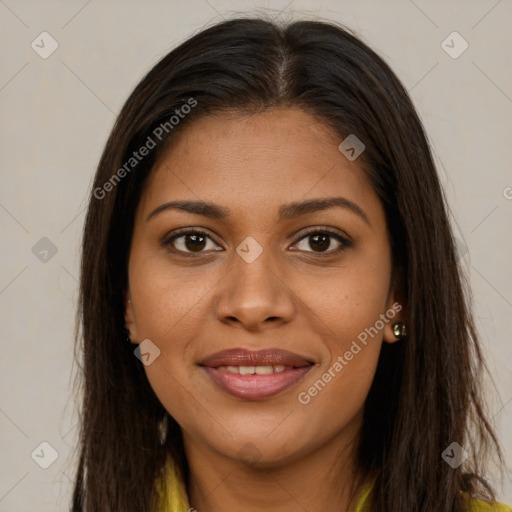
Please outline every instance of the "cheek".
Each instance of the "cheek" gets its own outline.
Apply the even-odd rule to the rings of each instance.
[[[362,258],[355,264],[344,268],[324,279],[317,275],[315,279],[303,278],[301,282],[302,296],[307,305],[305,312],[309,312],[311,319],[322,331],[322,339],[326,352],[315,381],[308,381],[300,391],[304,393],[302,403],[307,402],[307,410],[317,410],[316,414],[324,414],[329,408],[329,403],[339,403],[341,408],[348,418],[362,406],[371,385],[379,357],[385,323],[382,319],[386,312],[390,281],[390,259],[382,258],[369,261]]]
[[[359,430],[365,402],[372,383],[378,359],[378,350],[364,349],[350,361],[345,361],[344,365],[335,359],[340,366],[336,366],[334,362],[317,375],[316,380],[310,381],[307,386],[299,390],[297,396],[297,404],[298,414],[302,419],[303,428],[300,435],[306,438],[313,438],[318,437],[321,431],[321,439],[327,439],[339,432],[350,425],[354,425],[354,436]],[[381,345],[376,343],[377,348]]]
[[[322,321],[316,323],[325,325],[323,340],[326,355],[313,379],[308,379],[297,392],[297,401],[304,418],[319,418],[325,435],[333,434],[338,431],[341,425],[346,425],[357,417],[361,412],[372,383],[379,357],[383,333],[381,315],[385,313],[386,302],[389,284],[388,274],[382,273],[383,269],[377,269],[373,272],[345,274],[336,281],[326,281],[323,291],[318,289],[309,295],[309,306]],[[304,435],[314,435],[314,431],[318,424],[308,422]],[[325,300],[326,294],[330,300]]]
[[[178,348],[180,339],[186,339],[200,324],[200,316],[204,315],[203,309],[207,298],[219,277],[213,272],[204,272],[199,279],[197,270],[189,269],[172,270],[172,266],[160,258],[153,258],[139,259],[135,257],[131,263],[130,282],[131,295],[136,317],[137,326],[141,339],[148,338],[165,347],[169,340],[173,340],[172,348]]]
[[[134,251],[130,260],[129,274],[131,295],[140,340],[149,339],[159,347],[160,355],[152,364],[144,367],[149,383],[163,406],[178,422],[184,429],[194,431],[195,425],[194,418],[203,417],[203,423],[207,424],[210,416],[205,417],[205,410],[194,396],[194,383],[191,379],[191,369],[194,365],[193,353],[195,341],[202,338],[201,334],[206,316],[210,297],[216,284],[222,276],[214,270],[203,272],[198,278],[198,271],[191,268],[172,269],[170,264],[159,257],[146,256],[142,253]]]
[[[332,352],[340,353],[345,350],[346,345],[358,337],[360,333],[373,326],[387,307],[390,279],[390,267],[384,257],[383,261],[367,264],[363,261],[329,273],[329,275],[302,276],[297,286],[302,300],[308,305],[307,309],[313,313],[312,321],[317,318],[316,323],[325,336]]]
[[[224,424],[224,419],[217,414],[215,409],[217,402],[205,402],[203,398],[197,395],[194,384],[180,365],[171,365],[172,354],[167,352],[167,357],[160,357],[151,365],[144,368],[151,387],[161,404],[179,425],[181,429],[199,438],[203,438],[213,433],[214,442],[219,443],[225,442],[232,443],[232,439],[223,439],[228,433],[225,428],[218,428]]]

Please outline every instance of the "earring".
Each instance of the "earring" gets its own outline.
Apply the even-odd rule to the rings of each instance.
[[[124,328],[126,340],[129,342],[127,343],[131,343],[131,339],[129,330],[126,328]]]
[[[400,322],[396,322],[392,324],[392,328],[394,335],[399,339],[403,339],[406,335],[406,327],[404,323]]]

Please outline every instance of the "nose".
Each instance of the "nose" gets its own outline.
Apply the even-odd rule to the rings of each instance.
[[[255,261],[248,263],[238,255],[234,256],[233,266],[231,270],[222,281],[222,287],[218,289],[218,295],[215,300],[216,317],[223,323],[242,326],[246,329],[252,331],[260,331],[290,322],[296,310],[293,291],[291,289],[290,284],[285,282],[281,272],[275,268],[271,268],[267,250],[263,252]]]

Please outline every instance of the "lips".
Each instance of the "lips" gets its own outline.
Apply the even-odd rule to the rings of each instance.
[[[200,364],[203,366],[215,368],[222,366],[267,366],[282,365],[292,367],[304,367],[313,364],[313,362],[297,354],[285,350],[277,349],[267,349],[256,351],[251,351],[243,349],[231,349],[218,352],[202,360]]]
[[[279,349],[268,349],[256,351],[251,351],[243,349],[232,349],[219,352],[207,357],[199,363],[213,383],[225,392],[233,396],[247,400],[259,400],[271,397],[283,392],[298,383],[312,368],[314,363],[306,358],[294,353]]]

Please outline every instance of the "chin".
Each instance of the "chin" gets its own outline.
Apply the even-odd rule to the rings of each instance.
[[[283,452],[282,448],[273,450],[267,447],[262,451],[253,443],[246,443],[239,451],[234,454],[234,458],[249,468],[256,470],[267,470],[277,468],[286,465],[300,457],[297,452]]]
[[[268,430],[260,436],[247,436],[247,433],[238,436],[234,435],[229,445],[218,446],[217,450],[230,458],[240,462],[251,468],[261,470],[276,468],[302,458],[304,450],[299,445],[300,440],[285,434],[283,438],[276,436],[272,439],[268,438]]]

